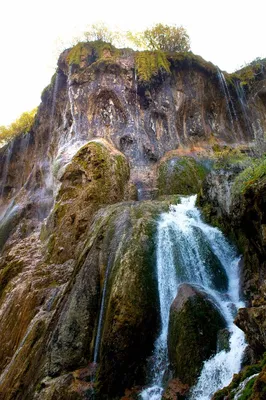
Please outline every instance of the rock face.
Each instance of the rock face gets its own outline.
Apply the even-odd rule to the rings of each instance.
[[[217,348],[217,337],[219,330],[225,328],[226,323],[214,304],[208,299],[206,295],[197,288],[187,284],[182,284],[179,288],[178,293],[170,309],[170,315],[168,335],[168,344],[170,365],[174,372],[174,376],[190,386],[195,383],[203,364],[203,362],[216,352]]]
[[[50,84],[42,93],[42,100],[31,132],[20,136],[0,150],[0,317],[0,398],[4,400],[50,399],[85,399],[95,394],[100,399],[117,399],[127,390],[135,395],[145,383],[147,357],[152,354],[154,340],[160,327],[155,267],[155,227],[159,213],[167,209],[170,202],[162,196],[185,194],[201,191],[203,181],[213,166],[213,148],[221,143],[237,146],[240,142],[249,148],[249,142],[255,139],[261,144],[266,127],[265,76],[265,62],[261,62],[259,71],[251,69],[248,81],[246,69],[233,76],[223,75],[211,64],[192,54],[167,54],[155,52],[136,52],[126,49],[118,50],[106,42],[80,43],[63,52],[59,59],[57,71]],[[179,377],[179,358],[185,348],[197,355],[195,364],[188,367],[171,386],[172,394],[184,396],[188,385],[194,382],[204,359],[213,353],[216,341],[217,325],[224,326],[214,308],[198,290],[187,287],[180,313],[172,306],[169,342],[169,350],[173,368]],[[231,219],[240,244],[248,244],[244,257],[244,285],[246,292],[253,293],[252,282],[262,282],[265,277],[265,226],[263,181],[246,193],[243,204],[237,197],[227,202],[223,194],[231,185],[209,175],[205,181],[220,187],[220,192],[211,199],[218,211],[224,202],[222,214]],[[227,290],[227,282],[219,265],[206,246],[205,250],[215,286]],[[255,327],[259,317],[249,314],[249,325],[241,324],[247,333],[251,325],[258,334],[257,343],[262,334],[261,326]],[[188,346],[176,323],[181,316],[192,340]],[[195,327],[202,329],[203,335],[195,337],[190,329],[189,314]],[[253,306],[262,306],[261,287],[259,296]],[[206,314],[194,316],[200,306]],[[211,330],[207,335],[202,320]],[[207,347],[200,341],[206,337]]]

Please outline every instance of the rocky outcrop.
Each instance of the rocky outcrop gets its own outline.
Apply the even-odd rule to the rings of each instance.
[[[204,361],[216,352],[217,348],[217,338],[219,330],[225,328],[226,323],[213,302],[200,289],[187,284],[182,284],[179,288],[178,293],[170,309],[170,315],[168,337],[168,345],[170,365],[174,372],[174,376],[190,386],[195,384]]]
[[[203,181],[208,171],[208,167],[204,161],[204,159],[197,159],[187,156],[175,157],[170,154],[161,160],[158,166],[158,174],[157,185],[159,193],[163,195],[182,194],[186,195],[198,193],[199,192]]]
[[[48,253],[48,257],[61,263],[69,259],[77,258],[78,250],[82,249],[84,235],[88,228],[93,216],[98,209],[104,205],[116,203],[122,201],[127,195],[129,175],[129,167],[124,155],[116,150],[107,142],[99,139],[95,141],[91,141],[80,149],[68,165],[60,180],[61,184],[56,200],[55,205],[42,232],[41,236],[44,241],[47,237],[49,241],[47,245]]]

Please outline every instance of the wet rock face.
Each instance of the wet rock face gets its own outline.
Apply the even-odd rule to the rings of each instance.
[[[168,337],[168,346],[170,365],[174,372],[174,376],[190,386],[195,383],[204,361],[216,352],[217,348],[217,338],[218,332],[226,326],[225,321],[213,303],[208,299],[206,295],[197,288],[187,284],[182,284],[179,288],[178,293],[170,309],[170,315]]]

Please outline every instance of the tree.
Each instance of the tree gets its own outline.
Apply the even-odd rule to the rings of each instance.
[[[190,40],[185,28],[181,27],[164,25],[160,23],[150,29],[146,29],[143,33],[143,38],[146,45],[147,49],[152,50],[170,51],[173,52],[190,51]]]
[[[107,42],[113,44],[115,42],[120,40],[120,33],[116,31],[111,31],[103,22],[99,22],[86,27],[89,29],[83,34],[86,41],[98,41]]]
[[[30,131],[33,125],[35,116],[37,111],[37,108],[36,108],[29,112],[25,112],[15,121],[8,126],[0,126],[0,145],[2,145],[11,140],[16,136],[22,133],[26,133]]]

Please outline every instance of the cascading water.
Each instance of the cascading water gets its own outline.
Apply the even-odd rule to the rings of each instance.
[[[226,101],[227,111],[228,111],[231,124],[231,125],[234,130],[234,122],[235,122],[239,132],[240,132],[240,139],[243,140],[243,136],[242,133],[235,108],[233,101],[231,97],[229,89],[225,78],[223,73],[217,67],[217,73],[221,88],[223,92]]]
[[[105,304],[107,288],[108,280],[112,263],[110,258],[109,258],[105,274],[104,285],[102,294],[101,299],[100,311],[98,324],[95,342],[93,358],[93,363],[97,363],[99,356],[99,351],[101,339],[102,330],[104,313],[105,308]]]
[[[199,285],[215,302],[226,322],[230,335],[230,351],[223,350],[205,362],[201,375],[190,396],[191,400],[209,400],[212,394],[220,388],[225,386],[231,381],[233,374],[239,371],[243,352],[245,348],[244,333],[233,324],[235,310],[243,305],[239,298],[239,282],[238,269],[239,259],[234,250],[227,242],[219,230],[206,224],[201,220],[200,213],[195,206],[196,196],[181,198],[181,204],[171,207],[169,212],[162,214],[158,225],[157,238],[157,272],[161,319],[161,332],[155,343],[154,353],[149,362],[148,367],[151,379],[150,386],[139,395],[144,400],[161,400],[163,389],[163,378],[168,366],[167,339],[170,307],[177,293],[178,287],[183,282]]]

